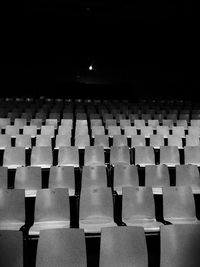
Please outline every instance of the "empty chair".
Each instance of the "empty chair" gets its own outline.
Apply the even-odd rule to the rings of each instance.
[[[123,163],[130,164],[130,154],[129,147],[127,146],[112,146],[110,150],[110,164],[114,166],[114,165]]]
[[[106,167],[104,166],[83,166],[82,175],[82,183],[81,188],[90,188],[107,187],[107,178]]]
[[[58,166],[70,166],[79,167],[79,154],[78,147],[74,147],[71,146],[67,147],[61,147],[59,148],[58,157]]]
[[[64,125],[59,125],[58,130],[58,135],[67,135],[71,136],[72,130],[72,128]]]
[[[157,126],[156,128],[157,134],[159,134],[163,135],[164,138],[168,138],[169,132],[169,127],[167,126]]]
[[[199,166],[200,166],[200,146],[185,146],[184,148],[184,152],[185,164],[193,164]]]
[[[75,136],[80,136],[78,135],[83,136],[85,135],[86,137],[88,134],[88,126],[76,126],[75,131]]]
[[[114,224],[113,213],[114,212],[113,205],[112,192],[110,188],[98,187],[100,188],[90,189],[82,189],[81,191],[79,209],[79,228],[83,228],[84,229],[86,233],[100,233],[102,227],[109,227],[116,226],[115,222]]]
[[[1,129],[5,129],[7,125],[10,125],[11,123],[11,119],[9,118],[0,118],[0,127]]]
[[[165,164],[169,167],[173,167],[180,164],[180,158],[179,151],[177,146],[164,146],[160,147],[160,164]]]
[[[145,186],[147,186],[152,187],[153,193],[156,194],[162,194],[162,187],[169,186],[170,186],[170,178],[169,171],[167,166],[163,164],[159,165],[147,165],[145,168]]]
[[[115,165],[114,168],[113,186],[113,190],[117,192],[117,194],[122,194],[122,187],[129,186],[139,186],[139,177],[137,167],[138,166],[126,164],[118,164],[120,165]]]
[[[143,146],[139,147],[135,147],[135,165],[139,165],[139,166],[143,167],[147,165],[151,165],[155,164],[155,158],[154,151],[153,147]]]
[[[182,126],[173,126],[172,129],[172,135],[176,135],[180,137],[180,138],[184,138],[185,136],[185,128]]]
[[[138,129],[140,129],[145,126],[145,120],[143,119],[135,119],[134,122],[134,126]]]
[[[86,246],[85,237],[83,229],[51,229],[47,230],[41,230],[40,236],[39,238],[37,251],[36,258],[36,267],[52,267],[65,266],[82,267],[86,267],[87,265],[86,250]]]
[[[37,189],[38,190],[42,188],[42,176],[41,169],[40,167],[36,167],[28,166],[26,167],[18,167],[16,170],[14,184],[14,188],[17,189],[25,189],[25,196],[28,197],[36,196]]]
[[[105,148],[103,149],[109,149],[109,139],[108,135],[95,135],[94,140],[94,146],[101,146]]]
[[[86,135],[81,135],[75,136],[75,146],[76,146],[80,149],[85,149],[86,146],[90,146],[90,138],[88,134],[84,134]]]
[[[128,227],[106,227],[101,230],[100,256],[100,260],[99,267],[110,267],[135,266],[148,267],[148,258],[146,241],[143,227],[134,227],[130,226]]]
[[[7,147],[11,147],[11,136],[6,134],[2,134],[4,135],[0,135],[0,149],[5,149]]]
[[[55,129],[54,126],[50,125],[42,125],[41,128],[41,135],[45,135],[50,136],[53,138],[54,137],[54,133]]]
[[[62,146],[71,146],[71,136],[69,135],[56,135],[55,146],[56,150],[57,149]]]
[[[125,126],[124,131],[124,135],[128,137],[129,138],[132,136],[137,135],[137,130],[135,126]]]
[[[31,148],[32,144],[31,143],[31,136],[29,135],[16,135],[15,142],[15,146],[18,147],[25,147],[25,149]]]
[[[190,134],[188,135],[186,135],[185,138],[185,146],[199,146],[200,144],[200,140],[198,135],[194,135]]]
[[[48,187],[51,188],[68,188],[69,194],[71,196],[75,194],[75,178],[74,167],[72,166],[51,166],[49,176],[49,183]]]
[[[159,121],[155,119],[150,119],[152,120],[148,120],[148,126],[152,126],[153,129],[157,129],[155,128],[159,125]]]
[[[26,165],[25,160],[25,148],[23,147],[6,147],[4,152],[3,159],[3,166],[8,167],[10,169],[14,169],[20,166],[24,166]]]
[[[107,130],[109,126],[117,126],[117,122],[116,119],[106,119],[105,122],[105,127]]]
[[[144,146],[146,146],[146,141],[144,136],[142,135],[134,135],[136,136],[132,136],[131,141],[131,147]]]
[[[181,225],[180,224],[176,225],[161,226],[160,232],[161,240],[161,250],[160,263],[160,267],[189,267],[187,266],[194,267],[199,267],[200,265],[199,241],[200,237],[200,225],[185,224]]]
[[[31,166],[37,166],[43,168],[50,168],[52,166],[53,162],[52,148],[47,146],[42,146],[38,147],[36,146],[32,148],[31,157]]]
[[[102,120],[99,118],[97,119],[90,119],[90,122],[91,128],[95,126],[102,126]],[[99,115],[97,116],[99,117]]]
[[[0,261],[0,266],[3,267],[19,267],[23,266],[23,234],[21,231],[13,230],[14,231],[6,230],[0,230],[0,254],[1,252]]]
[[[159,134],[155,134],[157,135],[150,135],[150,146],[156,149],[160,149],[161,146],[164,146],[164,139],[163,135]]]
[[[0,189],[3,188],[1,189],[6,189],[8,186],[8,169],[9,168],[5,167],[0,166]]]
[[[163,216],[164,220],[173,224],[185,224],[200,223],[200,221],[197,220],[195,206],[194,198],[191,187],[187,186],[181,186],[177,187],[164,187],[163,190]]]
[[[196,136],[200,137],[200,127],[196,126],[188,126],[188,135],[198,135]]]
[[[197,165],[188,164],[186,165],[177,165],[176,168],[176,186],[190,186],[192,189],[193,193],[200,193],[200,176],[199,171]]]
[[[50,135],[37,135],[36,138],[36,143],[35,143],[37,147],[42,147],[40,146],[45,147],[51,147],[52,145],[52,140]]]
[[[142,226],[146,232],[152,232],[159,231],[159,226],[160,228],[161,223],[156,221],[155,214],[155,206],[153,194],[152,189],[151,187],[123,187],[122,190],[122,221],[128,226]]]
[[[200,127],[200,119],[191,119],[190,121],[190,125],[193,126]]]
[[[18,127],[19,129],[23,129],[23,128],[27,123],[27,119],[25,118],[15,118],[14,122],[14,126]]]
[[[113,135],[121,135],[121,130],[120,126],[108,126],[108,133],[109,137],[113,137]]]
[[[68,128],[72,128],[73,124],[73,120],[71,119],[66,119],[68,118],[64,119],[65,118],[61,119],[61,126],[67,126]]]
[[[182,126],[186,131],[188,127],[188,123],[187,120],[180,120],[180,119],[176,121],[176,125],[178,126]]]
[[[151,126],[143,126],[145,127],[141,127],[141,136],[142,134],[145,138],[149,138],[151,134],[152,136],[153,132],[153,127]]]
[[[91,131],[92,129],[92,136],[94,139],[95,135],[104,135],[105,133],[105,131],[104,126],[100,125],[102,126],[92,126]]]
[[[128,144],[127,137],[124,135],[113,135],[113,146],[128,146]]]
[[[26,135],[31,135],[31,137],[35,137],[37,134],[37,126],[33,125],[31,126],[24,126],[23,129],[23,134]]]
[[[42,125],[42,119],[40,118],[34,118],[36,119],[31,119],[30,122],[30,126],[36,126],[38,130],[39,129],[40,129]]]
[[[20,230],[20,229],[25,223],[25,193],[23,189],[0,189],[0,230]]]
[[[171,119],[163,119],[162,121],[162,125],[165,126],[167,126],[171,129],[173,126],[173,120]]]
[[[84,161],[84,165],[92,165],[101,166],[105,164],[105,157],[104,150],[103,146],[86,146],[85,148]]]
[[[12,137],[14,137],[19,134],[19,127],[12,125],[7,125],[5,129],[5,134],[10,135]]]
[[[68,228],[70,225],[70,215],[69,200],[69,196],[68,189],[66,188],[55,188],[53,189],[42,189],[37,191],[36,198],[34,218],[34,223],[29,230],[29,235],[39,235],[40,230],[48,229],[61,228]]]
[[[49,119],[46,119],[45,124],[47,126],[53,126],[55,130],[56,128],[57,130],[58,122],[60,115],[58,114],[55,114],[55,117],[57,115],[57,118],[51,118],[50,117],[52,117],[53,114],[51,113],[50,115],[49,113]]]
[[[168,138],[168,146],[176,146],[180,149],[183,148],[182,137],[181,137],[178,135],[169,135]]]
[[[125,129],[125,127],[130,126],[131,126],[131,122],[130,119],[120,119],[119,122],[121,129]]]

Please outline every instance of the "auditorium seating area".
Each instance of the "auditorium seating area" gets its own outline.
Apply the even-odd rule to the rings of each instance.
[[[53,266],[108,266],[191,267],[200,266],[199,250],[200,244],[200,104],[194,101],[177,99],[155,99],[151,98],[130,100],[82,99],[10,97],[12,98],[0,98],[0,267],[34,266],[38,267]]]

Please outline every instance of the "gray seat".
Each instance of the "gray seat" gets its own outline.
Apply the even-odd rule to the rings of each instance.
[[[0,189],[0,229],[3,230],[20,230],[20,229],[25,223],[25,190],[21,189]]]
[[[137,130],[135,126],[125,126],[124,131],[124,135],[129,138],[135,135],[137,135]]]
[[[82,134],[84,135],[79,135],[75,136],[75,146],[76,146],[80,149],[85,149],[86,146],[90,146],[90,138],[88,134]]]
[[[112,192],[110,188],[109,188],[99,187],[101,188],[89,189],[82,189],[81,191],[79,209],[79,228],[83,228],[84,229],[86,233],[100,233],[101,229],[101,228],[105,227],[116,226],[115,221],[114,223],[113,212],[114,212],[113,205]]]
[[[85,148],[84,161],[84,165],[87,166],[104,166],[105,164],[105,157],[104,150],[103,146],[86,146]]]
[[[30,126],[24,126],[23,129],[23,134],[26,135],[32,135],[30,136],[34,138],[37,134],[37,126],[33,125],[32,126],[28,125]]]
[[[128,146],[128,144],[127,137],[124,135],[113,135],[113,146]]]
[[[32,147],[31,140],[31,136],[29,135],[16,135],[15,142],[15,146],[18,147],[25,147],[25,149],[28,149]]]
[[[129,267],[133,266],[148,267],[148,257],[146,241],[143,227],[135,227],[129,226],[131,227],[108,227],[102,229],[101,232],[100,255],[100,260],[99,267],[120,267],[124,266]]]
[[[188,135],[186,135],[185,139],[186,143],[185,141],[185,146],[199,146],[200,144],[200,140],[198,135],[194,135],[190,134]]]
[[[104,135],[105,134],[105,130],[104,126],[100,125],[98,126],[92,126],[91,131],[92,129],[92,136],[94,139],[95,135]]]
[[[135,135],[131,137],[131,147],[133,147],[146,146],[146,141],[144,136],[142,135]]]
[[[8,185],[8,169],[9,168],[0,166],[0,188],[5,189],[7,189]]]
[[[25,148],[23,147],[6,147],[4,152],[3,159],[3,166],[8,167],[10,169],[16,169],[17,167],[24,166],[26,165],[25,158]]]
[[[157,135],[150,135],[150,146],[151,146],[156,149],[160,149],[161,146],[164,146],[164,139],[163,135],[159,134],[155,134]]]
[[[82,188],[92,188],[107,187],[107,178],[106,167],[104,166],[83,166],[82,175]]]
[[[179,165],[180,163],[180,158],[179,151],[177,146],[161,146],[160,149],[160,164],[165,164],[169,167],[175,167],[175,165]]]
[[[143,146],[139,147],[135,147],[135,165],[139,165],[141,167],[145,167],[147,165],[151,165],[155,164],[155,158],[154,151],[153,147]]]
[[[108,126],[108,135],[109,137],[113,137],[113,135],[121,135],[121,130],[120,126]]]
[[[52,125],[42,125],[41,128],[41,135],[46,135],[51,136],[52,139],[54,137],[55,127]]]
[[[114,166],[117,164],[130,164],[130,154],[129,147],[127,146],[112,146],[110,150],[110,163],[113,167]]]
[[[39,147],[51,147],[52,145],[52,139],[50,135],[37,135],[36,138],[36,146]]]
[[[58,166],[70,166],[79,167],[79,154],[78,147],[74,146],[71,146],[67,147],[61,147],[59,148],[58,157]]]
[[[14,137],[19,134],[19,127],[14,125],[7,125],[5,129],[5,134],[10,135],[12,137]]]
[[[6,230],[0,230],[0,266],[3,267],[22,267],[23,265],[23,235],[21,231],[13,230],[14,231]]]
[[[180,149],[181,149],[183,148],[182,137],[178,135],[169,135],[168,138],[168,146],[176,146]]]
[[[59,147],[64,146],[71,146],[71,135],[56,135],[55,146],[56,149],[59,149]]]
[[[163,225],[160,222],[156,221],[155,214],[155,206],[152,188],[150,187],[123,187],[122,190],[122,221],[128,226],[139,226],[144,227],[145,232],[157,232],[161,229],[159,229],[160,225]]]
[[[64,188],[58,188],[54,189],[42,189],[37,191],[35,206],[34,221],[34,223],[29,230],[29,235],[39,235],[40,231],[45,229],[64,228],[69,228],[70,226],[70,217],[69,196],[68,189]]]
[[[94,146],[103,146],[105,150],[106,149],[109,149],[109,139],[108,135],[95,135],[94,140]]]
[[[11,136],[6,134],[2,134],[4,135],[0,135],[0,149],[5,149],[7,147],[11,147]]]
[[[83,229],[52,229],[50,230],[41,230],[40,236],[39,238],[37,251],[36,258],[36,267],[62,267],[60,266],[87,267],[86,249],[86,245],[84,233]]]
[[[161,226],[161,232],[160,230],[161,240],[161,250],[160,267],[199,267],[200,265],[199,241],[200,239],[200,225],[183,224],[185,225],[173,225]]]
[[[52,166],[53,162],[52,148],[48,146],[36,146],[32,148],[31,157],[31,166],[37,166],[43,168],[50,168]]]
[[[193,164],[199,166],[200,166],[200,146],[185,146],[184,149],[185,164]]]
[[[186,223],[193,224],[200,223],[200,221],[197,220],[196,213],[194,198],[191,187],[187,186],[180,186],[178,187],[164,187],[163,190],[163,214],[164,220],[169,222],[173,224],[188,224]]]

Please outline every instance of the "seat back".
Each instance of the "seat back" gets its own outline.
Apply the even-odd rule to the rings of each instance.
[[[97,165],[101,166],[105,164],[105,159],[104,148],[101,146],[86,146],[85,148],[84,161],[84,165],[88,166],[89,165]]]
[[[129,147],[127,146],[112,146],[110,150],[110,164],[114,165],[123,163],[130,164],[130,154]]]
[[[82,188],[90,188],[103,187],[107,187],[107,178],[106,167],[104,166],[83,166],[82,177]]]
[[[18,167],[16,170],[15,177],[14,188],[19,189],[34,190],[41,189],[42,187],[42,174],[41,169],[40,167],[36,167],[28,166],[26,167]]]

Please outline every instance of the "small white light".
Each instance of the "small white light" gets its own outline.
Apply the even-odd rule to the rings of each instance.
[[[92,69],[93,71],[93,66],[91,64],[89,67],[90,72]]]

